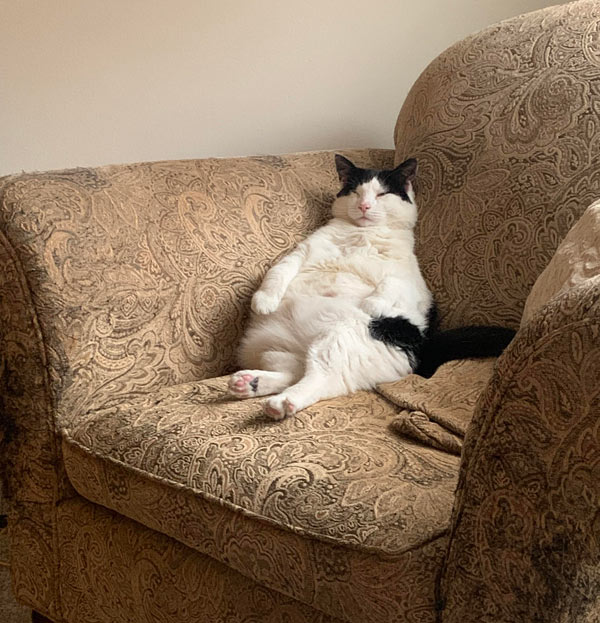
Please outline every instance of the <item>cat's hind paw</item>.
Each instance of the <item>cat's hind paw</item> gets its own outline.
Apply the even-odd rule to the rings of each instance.
[[[228,390],[230,395],[239,399],[250,398],[257,395],[258,385],[259,380],[257,376],[248,371],[241,371],[231,375],[228,384]]]
[[[297,411],[296,406],[286,397],[282,395],[278,395],[266,400],[263,404],[263,410],[266,415],[272,419],[277,420],[281,420],[288,416],[294,415]]]

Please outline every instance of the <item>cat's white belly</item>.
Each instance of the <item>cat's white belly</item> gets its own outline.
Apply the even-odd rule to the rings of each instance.
[[[356,274],[340,270],[321,270],[300,273],[291,283],[284,296],[284,300],[293,298],[297,296],[317,296],[350,298],[362,300],[371,294],[375,288],[375,284],[367,282]]]
[[[329,343],[322,364],[326,370],[343,364],[345,370],[339,373],[347,392],[374,387],[378,383],[397,380],[411,373],[411,365],[404,352],[372,338],[369,331],[371,316],[360,308],[363,298],[347,296],[338,293],[333,297],[323,294],[298,294],[293,296],[288,292],[277,310],[268,316],[254,316],[242,343],[240,357],[242,365],[248,368],[262,369],[265,365],[264,353],[286,352],[304,367],[310,346],[324,341]]]

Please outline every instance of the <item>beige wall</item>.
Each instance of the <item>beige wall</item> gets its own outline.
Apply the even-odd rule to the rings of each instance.
[[[452,42],[495,21],[557,2],[537,0],[0,0],[0,175],[18,171],[158,159],[274,153],[313,149],[358,146],[390,146],[396,114],[411,84],[428,62]]]

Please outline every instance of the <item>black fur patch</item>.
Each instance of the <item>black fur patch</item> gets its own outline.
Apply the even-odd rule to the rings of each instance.
[[[337,194],[338,197],[345,196],[349,194],[362,184],[370,182],[373,178],[378,177],[380,171],[371,169],[364,169],[356,167],[348,171],[348,175],[342,181],[343,185],[341,189]]]
[[[459,359],[492,357],[499,356],[513,339],[516,332],[511,329],[500,327],[476,326],[469,326],[440,332],[434,331],[429,333],[428,338],[423,344],[420,354],[420,363],[414,372],[427,378],[431,377],[439,366],[449,361]]]
[[[364,169],[356,166],[350,161],[344,157],[338,154],[336,157],[336,165],[342,186],[341,190],[337,194],[338,197],[345,196],[355,191],[357,187],[376,178],[378,179],[387,192],[400,196],[404,201],[411,202],[406,190],[409,182],[414,180],[416,168],[416,160],[411,158],[392,170]]]
[[[414,325],[402,316],[392,317],[383,317],[371,320],[369,330],[371,337],[402,350],[407,354],[410,364],[415,373],[427,378],[431,377],[440,365],[449,361],[459,359],[493,357],[499,356],[513,339],[516,332],[511,329],[501,327],[471,326],[444,331],[438,331],[438,312],[435,304],[430,307],[427,316],[427,327],[424,334]]]
[[[427,337],[433,334],[438,331],[439,319],[439,315],[437,305],[433,302],[427,313],[426,318],[426,323],[425,336]]]
[[[396,170],[390,171],[379,171],[377,176],[379,180],[388,192],[398,195],[405,201],[409,203],[412,203],[406,191],[406,186],[407,178],[397,174]]]
[[[425,338],[419,329],[413,324],[405,318],[401,316],[394,317],[385,317],[375,318],[370,321],[369,330],[371,337],[384,343],[402,350],[406,353],[410,364],[413,369],[417,366],[421,349]]]

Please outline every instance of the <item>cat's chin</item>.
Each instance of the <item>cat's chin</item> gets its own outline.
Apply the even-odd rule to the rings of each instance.
[[[376,224],[372,219],[361,217],[362,218],[354,219],[354,222],[357,226],[362,227],[368,227],[372,226]]]

